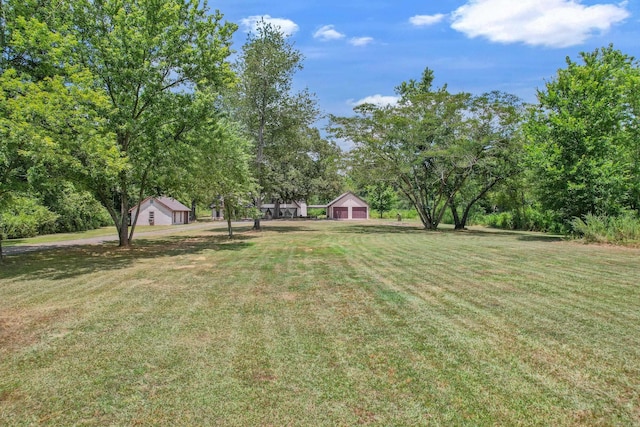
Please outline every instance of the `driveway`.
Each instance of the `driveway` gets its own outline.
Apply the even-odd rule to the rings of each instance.
[[[110,236],[104,236],[62,241],[57,242],[41,243],[30,245],[8,246],[3,246],[3,255],[11,255],[42,250],[62,248],[71,246],[88,245],[97,245],[111,241],[118,241],[118,238],[115,234]],[[220,222],[213,222],[195,223],[184,226],[180,226],[175,228],[167,228],[156,231],[150,231],[134,233],[134,239],[148,236],[169,235],[178,232],[216,228],[226,229],[227,223],[220,220]],[[234,227],[239,224],[233,223]]]

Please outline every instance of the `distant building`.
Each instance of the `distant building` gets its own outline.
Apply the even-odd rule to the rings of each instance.
[[[140,212],[137,218],[137,225],[168,225],[189,224],[191,209],[174,199],[167,197],[148,197],[139,204]],[[134,221],[138,210],[138,206],[130,209],[130,221]]]
[[[341,195],[326,205],[310,205],[309,208],[314,208],[325,209],[327,218],[331,219],[348,220],[369,219],[369,205],[362,199],[351,192],[348,192]]]
[[[306,202],[298,201],[292,201],[294,202],[281,203],[279,206],[279,218],[290,218],[307,217],[307,206]],[[261,205],[261,210],[265,219],[274,219],[276,203],[265,203]]]
[[[338,219],[346,219],[350,220],[359,219],[369,219],[369,205],[362,199],[351,192],[347,192],[330,202],[327,206],[327,218]]]

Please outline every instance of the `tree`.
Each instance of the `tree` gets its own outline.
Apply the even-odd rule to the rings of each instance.
[[[433,74],[427,67],[420,81],[411,80],[402,84],[396,89],[401,98],[397,106],[378,107],[371,105],[356,106],[356,116],[347,118],[332,117],[332,131],[335,136],[349,139],[355,143],[354,166],[366,170],[376,178],[394,184],[415,207],[425,228],[437,229],[447,208],[453,210],[459,228],[463,228],[472,206],[514,169],[512,157],[518,153],[511,149],[517,141],[518,108],[519,102],[514,97],[498,92],[477,97],[465,93],[451,94],[445,87],[435,90],[431,89]],[[458,216],[458,207],[462,207],[462,214]]]
[[[210,14],[205,3],[199,1],[169,0],[163,2],[120,0],[77,0],[67,4],[73,25],[68,28],[79,40],[75,56],[79,65],[89,70],[94,78],[94,84],[108,96],[109,106],[99,112],[105,120],[105,127],[113,137],[113,149],[126,164],[113,174],[113,169],[92,167],[92,158],[83,157],[85,183],[107,209],[119,233],[120,247],[129,245],[136,227],[128,228],[129,208],[139,203],[156,180],[176,163],[183,159],[190,136],[213,112],[211,91],[229,84],[233,79],[233,74],[226,62],[235,25],[222,22],[222,15],[218,12]]]
[[[239,81],[232,95],[230,106],[234,115],[241,123],[254,144],[254,171],[258,184],[258,188],[253,198],[255,207],[260,209],[265,197],[277,193],[275,186],[283,183],[276,181],[273,171],[278,169],[277,163],[283,158],[296,151],[300,133],[316,120],[318,113],[315,101],[308,91],[292,92],[292,82],[295,72],[301,69],[303,57],[284,34],[270,24],[262,22],[254,33],[249,35],[235,67],[239,77]],[[254,221],[254,229],[260,229],[260,218]]]
[[[510,94],[495,91],[472,98],[469,110],[466,116],[465,125],[453,153],[457,170],[453,176],[453,181],[450,185],[455,191],[448,201],[456,230],[464,229],[474,206],[499,184],[522,171],[523,144],[521,129],[524,107],[522,101]]]
[[[378,183],[366,186],[367,199],[371,208],[379,212],[379,217],[382,218],[384,212],[392,210],[397,202],[397,195],[395,190],[390,186],[384,183]]]
[[[187,192],[196,200],[216,201],[222,199],[227,220],[229,238],[233,237],[232,223],[233,209],[245,205],[248,201],[249,194],[255,191],[255,181],[250,170],[250,162],[251,144],[243,135],[238,124],[222,119],[211,119],[201,130],[201,135],[196,136],[196,141],[187,172],[183,176],[188,177],[186,181]]]
[[[567,67],[558,71],[556,78],[546,83],[545,89],[538,91],[538,104],[531,114],[526,126],[527,146],[530,164],[536,183],[536,193],[543,207],[554,212],[566,223],[590,213],[594,214],[616,215],[629,208],[640,212],[640,129],[638,117],[640,106],[638,91],[640,80],[640,69],[636,60],[609,46],[590,53],[580,53],[580,63],[567,58]]]
[[[351,140],[355,145],[352,155],[354,167],[368,169],[373,177],[393,183],[413,205],[426,229],[436,229],[444,215],[452,189],[447,187],[453,170],[449,157],[449,148],[455,143],[456,131],[460,129],[469,97],[467,94],[450,94],[445,87],[434,91],[430,89],[434,74],[427,68],[420,81],[411,80],[400,85],[397,89],[402,98],[398,105],[381,107],[369,104],[360,105],[355,108],[356,116],[347,118],[332,116],[330,131],[334,136]]]
[[[95,111],[105,105],[106,98],[91,85],[92,81],[86,70],[72,65],[70,61],[77,41],[73,36],[64,32],[64,18],[58,5],[47,2],[20,2],[11,0],[1,4],[0,31],[0,46],[2,50],[0,58],[0,209],[10,208],[16,194],[27,193],[34,184],[52,184],[65,175],[77,163],[77,158],[70,153],[70,146],[92,139],[84,153],[116,164],[119,159],[109,157],[103,146],[104,140],[93,136],[102,124]],[[0,258],[3,230],[0,222]]]
[[[291,200],[303,200],[308,201],[312,196],[325,197],[329,193],[331,200],[341,188],[341,179],[339,175],[339,167],[341,155],[340,149],[333,143],[323,139],[317,129],[308,127],[301,130],[295,138],[295,143],[285,146],[277,144],[269,154],[269,158],[267,175],[270,182],[270,195],[275,200],[274,217],[279,218],[279,203]]]

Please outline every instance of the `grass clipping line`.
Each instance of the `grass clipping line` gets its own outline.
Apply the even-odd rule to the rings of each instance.
[[[191,230],[187,234],[139,239],[131,250],[122,251],[108,245],[46,251],[10,257],[0,272],[0,425],[238,425],[595,425],[640,425],[640,302],[638,249],[578,245],[537,234],[475,229],[465,232],[425,232],[416,227],[373,222],[295,221],[266,223],[262,233],[243,233],[228,241],[224,229]]]

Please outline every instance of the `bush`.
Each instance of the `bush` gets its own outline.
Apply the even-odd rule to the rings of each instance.
[[[10,239],[33,237],[40,234],[53,232],[58,215],[52,212],[45,207],[39,204],[37,200],[29,197],[15,197],[10,207],[3,212],[1,216],[1,221],[6,237]]]
[[[550,212],[544,212],[534,207],[528,206],[523,211],[508,211],[477,216],[473,218],[473,222],[478,224],[501,229],[533,231],[548,232],[560,234],[569,234],[571,230],[569,225],[563,223],[557,216]]]
[[[584,219],[576,218],[572,222],[573,230],[576,236],[581,237],[584,241],[589,242],[617,244],[621,244],[640,243],[640,220],[636,217],[630,214],[614,217],[603,215],[597,215],[587,214]]]
[[[384,212],[382,218],[387,219],[396,220],[399,213],[403,219],[418,219],[419,217],[417,211],[414,209],[397,209],[393,210]],[[379,212],[371,208],[370,213],[370,218],[375,219],[380,217]]]
[[[55,225],[55,229],[48,232],[67,232],[84,231],[94,229],[111,224],[111,219],[105,208],[99,203],[95,199],[89,192],[76,190],[72,184],[68,184],[63,187],[61,191],[55,195],[55,199],[48,204],[49,208],[58,215]]]

